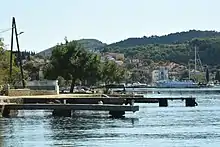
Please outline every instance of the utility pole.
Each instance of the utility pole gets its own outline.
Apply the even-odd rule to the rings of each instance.
[[[18,34],[17,31],[15,18],[13,16],[12,21],[12,27],[11,42],[11,47],[10,62],[10,74],[9,72],[10,76],[10,81],[9,81],[11,85],[12,79],[12,65],[13,61],[12,63],[13,58],[12,53],[13,55],[13,37],[15,31],[16,42],[17,46],[18,53],[17,51],[18,58],[20,69],[22,81],[22,85],[24,89],[25,88],[25,84],[23,71],[22,62],[20,50],[18,38]]]

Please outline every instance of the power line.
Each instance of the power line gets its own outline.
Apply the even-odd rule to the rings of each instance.
[[[0,31],[0,34],[4,33],[11,30],[13,28],[10,28]]]

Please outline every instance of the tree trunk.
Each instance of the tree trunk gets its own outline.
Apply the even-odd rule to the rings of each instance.
[[[73,79],[72,80],[70,89],[70,93],[73,93],[74,88],[75,84],[75,81],[77,80]]]

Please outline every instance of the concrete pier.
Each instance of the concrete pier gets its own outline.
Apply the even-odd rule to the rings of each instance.
[[[2,105],[0,102],[0,106],[4,106],[1,112],[4,117],[8,117],[13,110],[17,111],[20,110],[49,110],[47,109],[53,110],[53,116],[71,116],[71,112],[75,110],[81,110],[104,111],[109,111],[109,114],[115,117],[120,117],[124,115],[126,111],[133,111],[131,112],[139,111],[139,107],[134,105],[134,103],[159,103],[159,107],[168,107],[168,100],[185,100],[185,107],[193,107],[198,105],[196,102],[196,98],[188,96],[170,96],[162,95],[154,96],[146,98],[140,95],[105,95],[83,94],[61,94],[59,95],[49,95],[27,96],[0,96],[0,100],[2,101]],[[10,104],[14,102],[16,104]]]
[[[8,117],[10,114],[10,110],[53,110],[53,115],[56,116],[67,116],[67,117],[71,116],[71,111],[74,110],[82,110],[101,111],[109,111],[112,116],[116,117],[123,116],[125,113],[125,111],[129,111],[134,112],[139,111],[139,106],[134,106],[116,105],[111,105],[105,104],[99,105],[101,104],[5,104],[2,112],[3,116],[4,117]]]

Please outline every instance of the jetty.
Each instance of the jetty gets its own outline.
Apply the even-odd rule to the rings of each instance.
[[[125,111],[129,111],[134,112],[139,111],[139,106],[130,106],[116,105],[112,105],[104,104],[106,105],[94,104],[12,104],[8,103],[10,104],[6,104],[2,105],[1,103],[2,111],[2,116],[5,117],[9,117],[10,115],[10,111],[13,110],[53,110],[52,114],[55,116],[63,116],[70,117],[73,111],[78,110],[83,110],[102,111],[109,111],[109,114],[113,117],[122,117],[125,113]]]
[[[133,104],[136,103],[159,103],[159,107],[168,107],[168,100],[185,100],[185,106],[189,107],[193,107],[198,105],[196,102],[196,98],[192,97],[164,97],[166,96],[157,97],[145,98],[141,95],[108,95],[102,94],[98,95],[90,94],[61,94],[57,95],[52,95],[18,96],[0,96],[1,104],[0,102],[1,113],[4,118],[10,116],[10,112],[16,110],[14,111],[21,110],[52,110],[52,114],[55,116],[71,116],[72,113],[77,110],[103,111],[108,111],[112,117],[121,117],[125,115],[125,112],[134,112],[139,111],[139,106]]]
[[[104,111],[109,111],[109,114],[113,117],[121,117],[125,115],[125,112],[134,112],[139,111],[139,106],[134,106],[133,104],[129,105],[122,105],[122,99],[107,98],[95,97],[92,95],[67,94],[63,95],[61,94],[59,95],[50,95],[28,96],[0,96],[1,103],[0,104],[1,109],[1,113],[3,117],[9,117],[10,115],[11,110],[53,110],[52,113],[55,116],[71,116],[72,112],[79,110]]]

